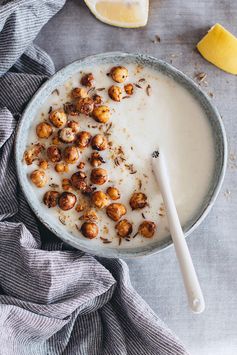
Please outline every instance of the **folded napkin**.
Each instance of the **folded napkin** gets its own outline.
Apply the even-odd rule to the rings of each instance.
[[[17,123],[26,104],[40,85],[54,72],[54,66],[48,55],[31,43],[40,29],[65,3],[61,0],[16,0],[12,1],[0,1],[0,175],[0,194],[1,198],[0,211],[0,355],[80,354],[91,355],[162,354],[187,354],[180,342],[154,313],[131,286],[128,269],[123,260],[97,258],[67,246],[43,227],[31,211],[18,185],[13,155],[14,135]]]

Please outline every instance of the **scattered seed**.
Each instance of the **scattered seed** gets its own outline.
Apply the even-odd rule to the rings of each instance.
[[[130,96],[126,96],[122,97],[122,99],[128,99],[132,97]]]
[[[148,86],[146,88],[146,92],[149,97],[151,94],[151,87],[148,83]]]
[[[59,216],[58,218],[60,222],[64,225],[66,225],[65,217]]]
[[[49,115],[52,111],[52,106],[50,106],[48,113]]]
[[[144,213],[142,213],[142,216],[145,220],[145,216]]]
[[[56,89],[51,93],[54,94],[55,94],[59,96],[60,94],[58,89]]]
[[[204,81],[207,77],[207,74],[203,72],[199,72],[201,73],[196,74],[195,77],[199,82],[200,83]]]
[[[142,88],[139,84],[135,83],[134,85],[138,88],[142,89]]]
[[[54,188],[59,188],[59,185],[54,183],[48,185],[51,187]]]
[[[132,238],[135,238],[139,233],[137,231]]]

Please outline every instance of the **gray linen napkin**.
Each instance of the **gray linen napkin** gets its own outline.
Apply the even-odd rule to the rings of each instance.
[[[78,354],[83,355],[101,354],[105,355],[148,354],[187,354],[180,342],[154,313],[131,286],[128,269],[124,261],[112,259],[96,259],[92,256],[66,246],[48,231],[40,224],[30,210],[18,185],[13,157],[14,132],[22,110],[35,91],[54,71],[53,63],[46,53],[31,44],[40,29],[63,5],[64,1],[15,0],[0,2],[0,98],[0,216],[0,355]]]

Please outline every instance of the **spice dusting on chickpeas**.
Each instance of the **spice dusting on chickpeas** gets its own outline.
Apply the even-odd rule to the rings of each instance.
[[[63,192],[59,198],[59,199],[58,203],[60,208],[65,211],[72,209],[76,203],[76,199],[77,201],[75,194],[74,194],[70,192]]]
[[[106,212],[108,216],[109,217],[113,220],[115,221],[119,221],[119,220],[122,216],[126,214],[127,211],[125,206],[123,204],[119,203],[112,203],[106,208]]]
[[[39,167],[44,170],[47,170],[48,166],[48,164],[47,160],[41,160],[39,163]]]
[[[76,110],[80,113],[88,116],[89,115],[91,114],[94,108],[94,102],[92,98],[88,97],[84,98],[81,98],[76,101]]]
[[[123,219],[116,224],[115,228],[117,231],[118,236],[122,237],[123,238],[127,237],[131,234],[133,230],[132,225],[127,219]]]
[[[49,146],[47,149],[47,155],[50,161],[54,163],[61,161],[62,158],[61,151],[57,146]]]
[[[105,105],[103,105],[95,107],[92,113],[92,117],[98,122],[103,123],[107,123],[111,116],[109,107]]]
[[[141,223],[138,230],[141,235],[146,238],[151,238],[155,234],[156,228],[156,224],[154,222],[150,221],[145,221]]]
[[[45,171],[41,170],[36,170],[32,172],[30,176],[31,181],[39,188],[41,188],[45,186],[46,184],[48,179],[47,178]]]
[[[105,163],[104,159],[103,158],[99,153],[95,152],[93,152],[90,157],[89,160],[90,164],[94,167],[96,168],[100,166],[101,164]]]
[[[79,171],[75,173],[71,176],[71,182],[74,187],[79,190],[84,191],[86,190],[87,186],[86,180],[87,176],[86,176],[85,172],[81,171]]]
[[[52,133],[53,132],[52,127],[49,123],[43,122],[39,123],[36,127],[36,133],[39,138],[45,138],[45,139],[49,138]]]
[[[120,102],[122,98],[122,91],[120,87],[118,86],[113,85],[109,88],[108,93],[111,99],[115,101]]]
[[[74,142],[76,138],[76,134],[73,132],[72,128],[68,127],[66,127],[62,129],[58,132],[58,136],[61,142],[66,143],[70,143]]]
[[[134,90],[133,84],[129,83],[130,84],[126,84],[124,87],[124,89],[127,95],[132,95]]]
[[[59,173],[63,173],[68,171],[68,167],[67,164],[63,163],[57,163],[55,166],[55,171]]]
[[[92,203],[98,208],[101,209],[105,207],[109,204],[109,198],[107,194],[106,194],[102,191],[96,191],[92,194],[91,199]]]
[[[64,156],[63,154],[65,162],[69,164],[74,164],[78,161],[79,157],[79,153],[78,149],[74,146],[69,146],[71,147],[66,147],[64,151]]]
[[[106,150],[108,146],[108,142],[106,137],[105,136],[101,134],[96,134],[98,135],[95,135],[92,139],[91,143],[92,149],[100,151]]]
[[[88,96],[87,90],[84,88],[77,87],[73,89],[71,93],[71,95],[73,99],[78,98],[84,98]]]
[[[119,190],[115,187],[108,187],[107,191],[106,191],[109,196],[112,200],[118,200],[120,198],[120,194]]]
[[[95,238],[98,234],[99,233],[99,229],[96,223],[92,222],[84,222],[81,227],[81,233],[87,238],[91,239]]]
[[[44,204],[49,208],[54,207],[56,207],[58,203],[59,195],[60,195],[58,191],[47,191],[44,195],[43,200]]]
[[[92,87],[93,85],[94,77],[92,73],[88,73],[88,74],[83,75],[81,79],[81,84],[84,86],[88,87]]]
[[[116,66],[111,69],[110,74],[111,77],[115,82],[122,83],[127,79],[128,75],[128,69],[123,66]]]
[[[64,126],[66,124],[67,120],[67,116],[63,110],[53,110],[49,115],[49,119],[54,126],[58,128],[60,128]]]
[[[92,168],[90,179],[93,184],[102,185],[107,182],[108,178],[108,174],[106,170],[101,168],[94,168],[93,170]]]
[[[78,122],[74,121],[68,121],[67,126],[72,129],[72,130],[74,133],[78,133],[80,128],[80,126]]]
[[[102,104],[102,100],[103,101],[101,96],[97,94],[94,94],[92,97],[92,98],[94,102],[95,107]]]
[[[82,132],[79,132],[77,136],[76,145],[81,149],[83,149],[89,146],[91,141],[91,137],[92,137],[90,133],[91,132],[84,131],[80,131]]]
[[[129,202],[132,209],[132,210],[141,209],[147,206],[148,205],[147,200],[147,196],[143,193],[140,192],[136,193],[137,192],[133,193],[132,197],[131,197]]]
[[[38,157],[42,150],[44,149],[42,145],[38,143],[38,144],[33,145],[31,148],[26,151],[25,151],[24,155],[24,159],[27,165],[31,165]]]

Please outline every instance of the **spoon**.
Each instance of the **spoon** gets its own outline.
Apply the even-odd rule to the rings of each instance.
[[[203,312],[205,308],[205,304],[203,296],[190,254],[184,235],[177,212],[169,180],[168,172],[165,159],[163,152],[159,149],[152,153],[152,167],[161,192],[166,210],[171,235],[174,245],[177,257],[181,271],[190,307],[194,313],[199,313]]]

